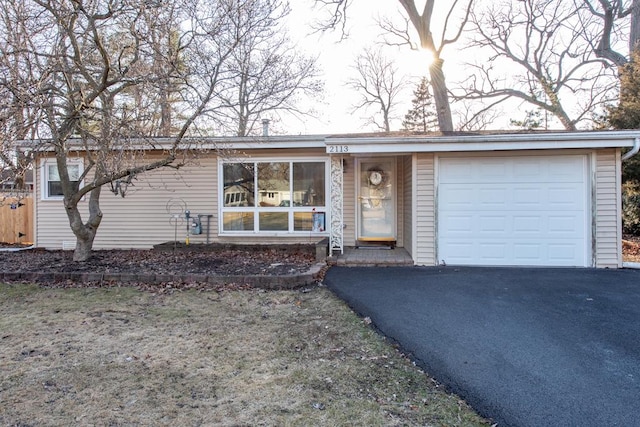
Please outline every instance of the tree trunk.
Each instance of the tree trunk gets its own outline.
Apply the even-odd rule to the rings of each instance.
[[[237,136],[239,137],[243,137],[247,136],[247,127],[248,119],[244,114],[242,111],[238,116],[238,127]]]
[[[92,233],[83,233],[82,236],[76,236],[76,245],[73,257],[73,261],[79,262],[83,262],[88,261],[90,257],[92,252],[93,244],[96,233],[97,230],[94,229]]]
[[[634,51],[638,46],[640,42],[640,0],[633,0],[631,13],[630,26],[629,51],[630,52]]]
[[[390,132],[391,128],[390,129],[390,124],[389,109],[387,108],[388,109],[383,109],[383,113],[384,127],[385,132]]]
[[[171,129],[172,127],[172,111],[170,99],[169,89],[169,85],[167,82],[163,81],[160,86],[160,107],[161,111],[160,136],[164,137],[168,137],[172,135]]]
[[[566,113],[561,107],[559,110],[557,109],[553,112],[562,124],[564,126],[565,130],[573,131],[577,130],[575,123],[573,123]]]
[[[546,79],[542,78],[541,82],[544,92],[552,108],[546,108],[546,110],[555,115],[562,124],[566,130],[574,131],[577,130],[575,123],[572,121],[564,109],[562,104],[559,98],[557,93],[553,90],[551,86]]]
[[[454,130],[451,111],[448,96],[448,92],[442,67],[444,62],[441,58],[435,58],[429,69],[430,77],[436,109],[440,131],[445,132],[450,132]]]
[[[101,187],[97,187],[90,192],[89,201],[89,217],[86,223],[82,223],[82,218],[78,208],[78,204],[79,200],[74,198],[69,200],[65,197],[65,206],[71,229],[76,237],[76,245],[74,253],[73,260],[77,262],[82,262],[86,261],[90,258],[95,237],[102,218],[102,213],[99,207],[99,200]]]

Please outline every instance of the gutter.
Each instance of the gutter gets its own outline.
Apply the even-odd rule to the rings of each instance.
[[[432,135],[390,136],[358,136],[358,134],[331,136],[326,136],[325,140],[328,145],[353,144],[396,144],[442,143],[467,143],[516,142],[520,141],[535,142],[547,141],[556,143],[562,141],[598,141],[629,140],[633,138],[640,138],[640,130],[620,130],[616,131],[591,131],[532,133],[516,133],[478,134]]]

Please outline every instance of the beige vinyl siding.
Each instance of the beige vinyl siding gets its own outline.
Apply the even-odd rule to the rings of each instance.
[[[104,217],[97,235],[94,247],[98,249],[121,248],[126,241],[126,247],[137,248],[151,247],[155,244],[173,241],[177,232],[177,240],[185,242],[187,232],[186,221],[176,228],[171,222],[171,215],[166,206],[171,203],[176,211],[180,211],[180,205],[184,204],[194,217],[198,214],[212,214],[211,222],[210,237],[217,236],[217,162],[213,156],[198,160],[198,165],[187,166],[177,171],[166,169],[154,171],[141,178],[140,182],[136,182],[131,192],[123,199],[103,190],[101,205]],[[200,243],[206,241],[206,224],[201,235],[189,235],[191,243]]]
[[[431,153],[420,153],[416,155],[416,168],[414,172],[416,176],[416,187],[413,191],[415,203],[415,220],[416,228],[414,236],[416,240],[414,244],[416,252],[413,256],[414,260],[417,265],[436,265],[435,240],[435,186],[434,155]]]
[[[103,217],[94,242],[94,249],[139,248],[149,248],[156,244],[175,240],[176,229],[171,223],[171,216],[167,209],[167,205],[172,199],[177,206],[184,203],[193,215],[200,214],[212,214],[210,236],[214,238],[217,234],[217,199],[216,195],[217,183],[217,164],[214,156],[210,156],[199,160],[197,165],[186,166],[177,171],[172,169],[162,169],[149,172],[139,176],[128,189],[124,198],[114,195],[108,185],[102,188],[100,203]],[[75,242],[75,238],[69,227],[61,201],[39,200],[37,212],[38,218],[38,246],[52,249],[69,248],[69,242]],[[186,222],[177,227],[177,239],[184,242],[186,235]],[[191,242],[202,242],[206,240],[206,229],[202,229],[204,234],[190,237]],[[80,204],[82,214],[86,219],[88,196]]]
[[[345,247],[355,246],[356,242],[356,203],[357,203],[355,178],[356,172],[356,165],[355,158],[351,157],[345,157],[345,165],[346,169],[343,178],[343,221],[346,227],[343,230],[343,243]]]
[[[621,243],[621,207],[620,158],[620,149],[609,149],[596,151],[595,172],[595,199],[594,203],[595,217],[595,262],[597,268],[618,268],[622,266]]]
[[[402,205],[403,211],[403,228],[403,246],[411,255],[413,250],[413,232],[412,228],[413,220],[413,204],[412,200],[413,192],[412,167],[412,156],[405,156],[401,158],[402,166],[402,173],[401,180],[403,183],[403,190],[402,195],[403,201]]]

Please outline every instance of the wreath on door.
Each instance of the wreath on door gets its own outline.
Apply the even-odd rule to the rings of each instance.
[[[369,187],[376,190],[384,188],[387,186],[389,179],[388,174],[384,171],[378,166],[370,167],[367,172],[368,176],[367,178]]]
[[[372,208],[379,209],[382,205],[388,189],[389,178],[388,173],[383,170],[378,166],[373,166],[367,170],[367,182],[369,189],[369,202]]]

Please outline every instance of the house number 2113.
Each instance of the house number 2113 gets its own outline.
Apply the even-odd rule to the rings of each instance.
[[[329,153],[345,153],[349,152],[349,146],[345,145],[337,145],[335,146],[329,146]]]

